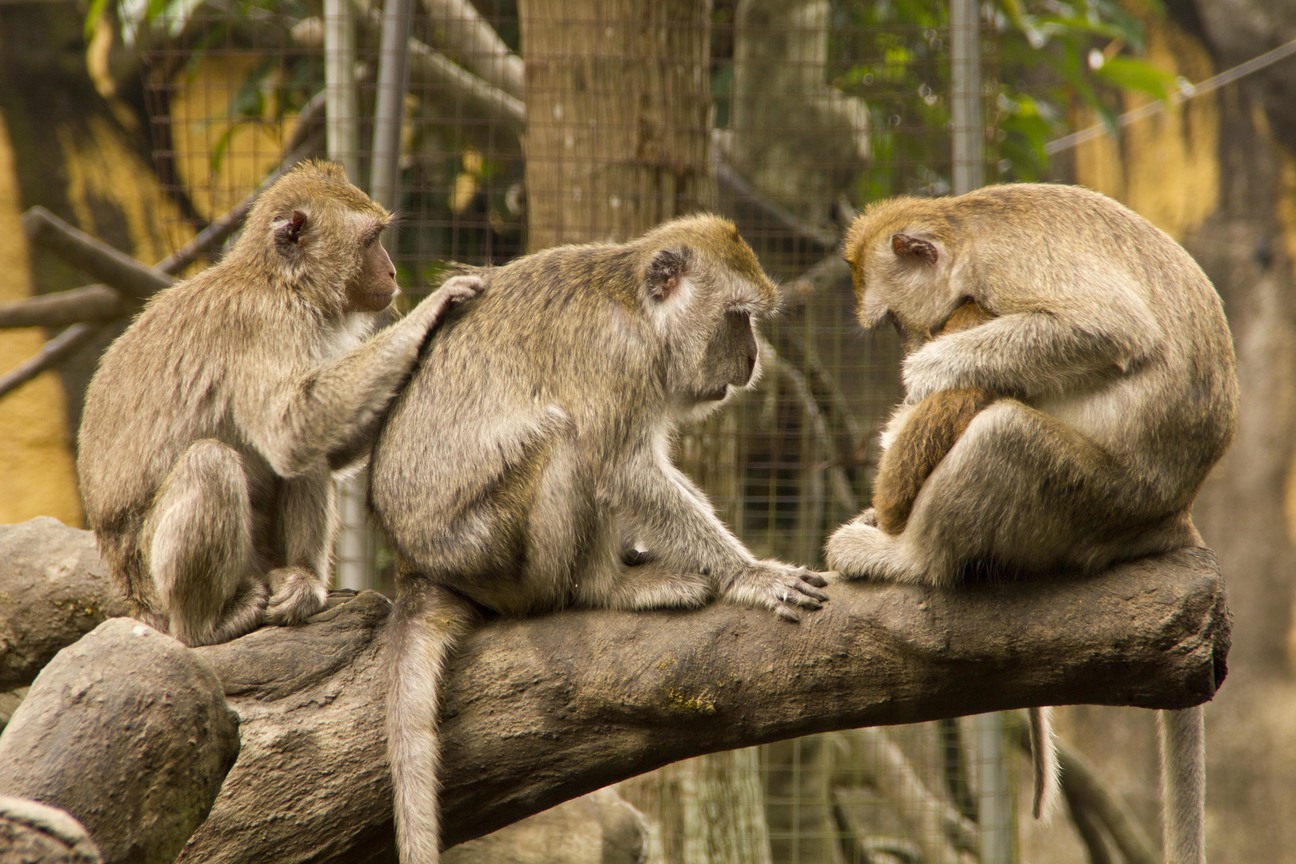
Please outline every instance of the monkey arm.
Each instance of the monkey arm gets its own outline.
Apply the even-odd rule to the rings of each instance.
[[[1163,331],[1140,298],[1127,292],[1095,292],[1114,296],[1093,298],[1080,309],[1064,303],[1054,303],[1047,307],[1004,314],[973,328],[943,335],[908,356],[903,363],[903,378],[911,404],[939,390],[971,388],[1028,399],[1042,395],[1063,392],[1110,379],[1129,371],[1162,350]]]
[[[436,325],[450,304],[476,295],[486,284],[478,277],[454,277],[415,308],[410,314],[353,349],[315,369],[284,375],[240,395],[236,408],[257,447],[280,476],[293,477],[328,459],[331,465],[344,465],[350,454],[363,449],[371,442],[381,422],[381,417],[416,360],[430,329]]]

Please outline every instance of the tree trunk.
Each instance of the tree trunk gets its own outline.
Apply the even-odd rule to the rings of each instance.
[[[524,0],[518,4],[526,69],[526,183],[530,249],[534,251],[561,243],[631,239],[662,220],[714,207],[714,193],[707,167],[711,108],[708,81],[710,2],[683,0],[564,0],[560,3]]]

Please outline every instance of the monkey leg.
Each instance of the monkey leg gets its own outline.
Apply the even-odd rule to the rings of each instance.
[[[1125,465],[1070,427],[1020,402],[1004,399],[981,411],[921,489],[904,531],[895,539],[857,522],[841,527],[829,542],[829,561],[849,576],[940,585],[954,584],[969,563],[1029,574],[1065,568],[1092,570],[1117,561],[1192,543],[1195,533],[1185,513],[1175,511],[1173,502],[1140,479],[1135,467]]]
[[[661,562],[650,552],[636,552],[634,565],[623,562],[626,546],[626,529],[613,508],[599,503],[595,476],[572,430],[556,438],[537,486],[528,519],[528,550],[534,550],[527,567],[534,572],[569,573],[572,602],[581,607],[622,609],[699,608],[713,598],[712,580],[703,574]]]
[[[330,576],[330,556],[336,529],[335,489],[331,475],[327,470],[319,469],[285,480],[280,500],[280,522],[286,565],[272,570],[267,576],[270,594],[266,610],[267,622],[278,625],[298,625],[325,607]]]
[[[934,469],[952,448],[976,415],[993,400],[988,394],[976,388],[937,391],[906,412],[900,429],[881,457],[873,485],[873,506],[878,527],[888,534],[897,535],[903,530],[921,488]]]
[[[713,598],[712,580],[704,574],[671,567],[659,561],[648,559],[630,565],[601,556],[602,566],[591,566],[587,574],[577,585],[576,601],[580,606],[633,610],[665,608],[701,608]]]
[[[261,622],[266,601],[266,587],[254,574],[250,506],[246,478],[238,453],[224,444],[210,439],[193,443],[169,471],[157,493],[142,530],[141,545],[160,600],[169,617],[169,632],[187,645],[213,644],[227,641],[255,629]]]

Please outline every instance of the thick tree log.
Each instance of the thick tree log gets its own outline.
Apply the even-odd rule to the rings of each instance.
[[[956,593],[861,583],[831,586],[832,602],[794,626],[760,611],[719,604],[697,612],[571,612],[523,621],[490,621],[467,638],[450,669],[444,712],[447,843],[466,840],[608,783],[693,755],[835,729],[908,722],[1038,704],[1090,703],[1178,709],[1210,700],[1224,676],[1230,624],[1215,556],[1205,550],[1187,549],[1121,566],[1094,578],[977,586]],[[390,609],[387,599],[367,591],[296,628],[265,628],[229,644],[198,649],[214,668],[241,720],[242,750],[209,817],[192,836],[181,862],[370,861],[390,842],[390,787],[382,734],[382,626]]]
[[[569,613],[525,621],[494,621],[469,637],[452,666],[445,706],[447,842],[468,839],[586,791],[687,756],[831,729],[914,721],[1036,704],[1082,702],[1162,708],[1184,707],[1210,699],[1223,676],[1229,631],[1222,586],[1213,557],[1200,549],[1126,565],[1094,579],[980,587],[964,593],[940,593],[896,586],[839,585],[826,609],[789,626],[765,613],[719,605],[694,613]],[[389,835],[389,786],[382,753],[379,627],[386,618],[387,601],[369,592],[294,631],[261,631],[227,645],[200,650],[213,662],[243,720],[244,751],[209,819],[197,832],[181,861],[356,860],[362,848]]]
[[[82,637],[107,618],[127,614],[125,603],[113,586],[90,532],[69,527],[52,518],[41,517],[22,524],[0,526],[0,692],[29,684],[58,651]]]
[[[102,864],[103,860],[97,848],[82,825],[65,811],[22,798],[0,796],[0,860],[17,862],[43,864]]]
[[[60,652],[42,672],[0,737],[0,794],[30,799],[68,812],[86,828],[107,864],[169,864],[205,817],[239,751],[238,721],[225,702],[220,681],[200,656],[177,641],[129,618],[108,620],[78,642]]]

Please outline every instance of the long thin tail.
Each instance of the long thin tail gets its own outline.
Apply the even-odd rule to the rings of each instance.
[[[1203,709],[1199,706],[1183,710],[1158,712],[1158,725],[1160,734],[1164,859],[1169,864],[1206,864],[1204,829],[1205,809],[1205,753]]]
[[[1028,712],[1034,783],[1032,810],[1033,816],[1046,822],[1051,819],[1060,796],[1060,769],[1052,730],[1051,713],[1052,709],[1048,707],[1032,707]]]
[[[465,600],[417,573],[400,576],[397,600],[388,622],[386,725],[388,753],[394,788],[394,811],[398,848],[402,864],[438,864],[440,857],[440,748],[438,716],[443,689],[442,682],[448,657],[472,624],[476,614]]]

